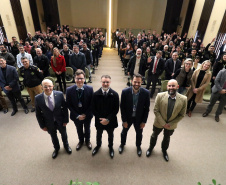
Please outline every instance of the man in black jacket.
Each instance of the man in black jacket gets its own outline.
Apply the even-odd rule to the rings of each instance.
[[[37,55],[34,57],[33,64],[39,68],[41,73],[42,73],[44,77],[46,77],[50,75],[49,72],[49,62],[48,58],[44,55],[43,56],[42,51],[39,47],[38,49],[37,47],[36,52]]]
[[[111,81],[111,77],[108,75],[103,75],[101,78],[102,87],[97,91],[94,93],[92,103],[92,110],[95,117],[95,124],[97,132],[97,136],[96,137],[97,141],[97,145],[94,149],[91,155],[95,155],[98,151],[101,146],[102,142],[102,136],[103,130],[106,130],[108,134],[108,139],[109,145],[108,143],[110,157],[113,158],[114,156],[113,144],[113,140],[114,134],[113,135],[114,130],[118,125],[117,116],[116,116],[119,110],[119,94],[110,88]]]
[[[73,51],[74,53],[70,56],[69,60],[69,64],[71,68],[72,67],[75,73],[78,69],[84,70],[83,71],[85,72],[86,63],[86,59],[84,54],[80,52],[79,51],[79,47],[78,45],[74,45],[73,47]]]
[[[164,61],[161,57],[162,57],[162,53],[163,52],[159,51],[157,52],[155,57],[149,57],[148,59],[148,63],[147,65],[149,70],[148,72],[148,76],[146,89],[149,90],[150,85],[152,82],[152,87],[150,95],[150,98],[152,98],[154,93],[155,93],[156,84],[160,75],[161,75],[164,70],[164,66],[165,62]]]
[[[175,52],[172,54],[172,58],[168,59],[165,64],[165,80],[169,80],[174,78],[173,77],[176,71],[180,68],[181,68],[181,62],[182,61],[178,60],[178,54],[179,53]]]
[[[15,64],[15,58],[11,53],[7,52],[7,49],[5,45],[1,44],[0,46],[2,54],[1,52],[0,55],[0,56],[4,57],[6,61],[7,65],[9,65],[14,66]]]

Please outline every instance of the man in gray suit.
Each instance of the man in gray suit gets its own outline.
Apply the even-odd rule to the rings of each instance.
[[[222,114],[222,111],[224,107],[226,104],[226,69],[222,69],[217,75],[214,82],[215,84],[212,89],[212,92],[210,102],[206,110],[204,114],[203,112],[203,117],[207,117],[208,115],[212,110],[212,109],[216,102],[217,101],[219,100],[219,104],[217,109],[215,113],[215,121],[218,122],[220,121],[219,116],[220,115]]]
[[[174,131],[177,127],[178,122],[182,120],[182,119],[185,115],[187,106],[187,97],[176,92],[179,87],[178,83],[176,80],[172,79],[168,81],[167,88],[168,92],[164,92],[158,93],[157,98],[156,96],[154,110],[155,118],[153,128],[153,132],[151,136],[150,142],[150,146],[146,153],[146,155],[148,158],[151,154],[156,144],[158,136],[161,132],[163,129],[164,131],[164,136],[162,142],[162,151],[164,159],[168,162],[169,158],[167,152],[167,150],[169,146],[170,141],[170,137],[173,133]]]
[[[19,84],[19,77],[15,67],[11,66],[6,64],[6,61],[4,57],[0,56],[0,86],[4,92],[7,96],[11,103],[13,108],[13,113],[12,111],[11,116],[13,116],[17,113],[18,109],[17,108],[16,100],[17,98],[20,102],[23,108],[25,113],[28,114],[29,111],[25,103],[23,98],[22,98],[20,89]],[[7,109],[6,114],[8,111]]]
[[[40,94],[35,97],[36,115],[36,117],[41,129],[44,131],[47,131],[50,135],[52,139],[53,145],[55,149],[52,155],[53,159],[57,157],[59,149],[60,149],[59,141],[57,135],[57,129],[61,133],[62,139],[64,145],[65,151],[69,154],[73,153],[68,143],[66,128],[66,126],[69,121],[68,112],[65,100],[62,92],[58,91],[53,91],[53,84],[51,80],[46,79],[42,81],[42,87],[44,91],[44,92]]]

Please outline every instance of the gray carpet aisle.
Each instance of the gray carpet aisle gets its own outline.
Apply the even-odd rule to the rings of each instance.
[[[136,155],[135,138],[135,132],[133,126],[128,133],[127,142],[123,155],[118,154],[118,147],[120,143],[121,122],[120,113],[118,115],[119,127],[115,129],[114,147],[115,151],[115,155],[114,159],[110,159],[108,152],[106,131],[103,135],[103,144],[98,154],[94,157],[91,156],[91,152],[84,146],[78,153],[75,149],[78,141],[75,125],[71,120],[67,127],[69,143],[73,151],[69,156],[64,150],[61,142],[61,149],[57,158],[53,160],[51,157],[53,149],[50,136],[39,128],[34,113],[24,114],[23,110],[19,106],[19,112],[13,117],[10,116],[12,109],[5,115],[0,111],[0,185],[10,185],[14,184],[23,185],[59,185],[68,185],[69,181],[78,179],[83,182],[92,181],[90,182],[98,181],[102,185],[133,185],[137,184],[146,185],[196,185],[199,181],[203,184],[210,184],[213,178],[217,179],[217,183],[226,184],[225,171],[226,173],[226,149],[225,145],[226,135],[226,119],[225,110],[221,116],[221,120],[218,124],[214,120],[214,115],[215,107],[213,111],[206,119],[201,116],[205,109],[208,103],[198,104],[194,111],[191,118],[186,116],[179,124],[172,138],[168,152],[170,160],[168,163],[164,161],[161,151],[161,146],[162,134],[160,134],[158,142],[150,158],[145,157],[145,153],[149,145],[150,136],[152,132],[152,127],[154,116],[153,111],[154,99],[151,99],[150,113],[148,121],[143,133],[143,140],[142,147],[143,153],[140,158]],[[101,86],[100,79],[101,75],[108,74],[112,77],[112,83],[111,87],[120,94],[127,81],[123,74],[117,51],[112,49],[104,49],[103,56],[100,62],[100,65],[93,76],[93,81],[92,85],[95,91]],[[96,130],[92,123],[91,132],[91,141],[94,148],[95,144]]]

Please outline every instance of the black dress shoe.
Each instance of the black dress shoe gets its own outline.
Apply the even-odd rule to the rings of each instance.
[[[72,152],[72,148],[71,150],[70,146],[66,146],[68,147],[65,147],[66,152],[69,154],[73,153]]]
[[[79,142],[76,147],[77,152],[79,149],[80,151],[80,149],[83,145],[83,143]]]
[[[217,122],[221,121],[220,120],[219,116],[215,116],[215,121]]]
[[[17,110],[13,110],[13,113],[12,111],[11,116],[13,116],[19,111]]]
[[[3,110],[4,114],[6,114],[8,112],[8,108],[4,109]]]
[[[119,148],[119,154],[122,154],[124,149],[124,145],[120,145]]]
[[[97,146],[93,149],[92,153],[93,157],[99,150],[100,146]]]
[[[112,159],[114,156],[114,150],[111,146],[109,149],[109,154]]]
[[[166,162],[170,161],[169,160],[169,159],[168,155],[166,151],[161,151],[163,152],[163,156]]]
[[[137,154],[140,158],[141,157],[142,151],[140,147],[137,147]]]
[[[24,109],[25,114],[28,114],[29,112],[29,110],[28,109]],[[32,111],[32,110],[31,109],[31,111]]]
[[[52,153],[52,158],[55,159],[57,157],[58,153],[59,150],[54,150],[53,155]]]
[[[86,145],[89,150],[93,149],[92,148],[92,146],[91,142],[87,142]]]
[[[31,112],[35,112],[35,108],[33,108],[32,107]]]
[[[147,153],[146,151],[146,155],[148,158],[151,154],[153,149],[152,148],[148,148]]]
[[[204,112],[202,116],[205,117],[207,117],[209,113],[208,112]]]

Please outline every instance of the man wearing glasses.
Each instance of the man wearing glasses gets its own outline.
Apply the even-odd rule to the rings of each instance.
[[[79,137],[79,142],[77,145],[76,149],[77,151],[83,146],[84,140],[86,144],[86,145],[90,151],[92,148],[92,146],[90,142],[90,126],[91,120],[93,116],[91,108],[91,104],[93,93],[93,88],[90,86],[84,84],[85,80],[85,74],[83,70],[79,69],[75,72],[75,81],[76,85],[70,86],[72,87],[67,88],[66,95],[66,100],[68,108],[70,111],[70,119],[74,122],[77,129],[78,139]]]
[[[53,160],[57,157],[60,146],[59,141],[57,135],[57,130],[60,132],[64,146],[65,150],[69,154],[73,153],[68,143],[66,128],[67,123],[69,122],[67,106],[62,92],[57,91],[53,91],[53,84],[51,80],[47,79],[46,79],[42,81],[42,88],[44,92],[40,94],[35,97],[36,117],[41,129],[48,132],[51,136],[53,145],[55,149],[52,155]]]
[[[103,75],[101,78],[102,87],[97,91],[94,94],[92,102],[92,109],[93,113],[95,116],[95,125],[97,132],[96,140],[97,145],[94,149],[91,155],[95,155],[98,151],[101,146],[102,142],[102,134],[105,129],[108,134],[108,140],[109,154],[112,159],[114,156],[113,143],[114,133],[113,133],[115,128],[118,127],[117,114],[119,110],[119,94],[110,88],[111,81],[111,77],[108,75]]]

